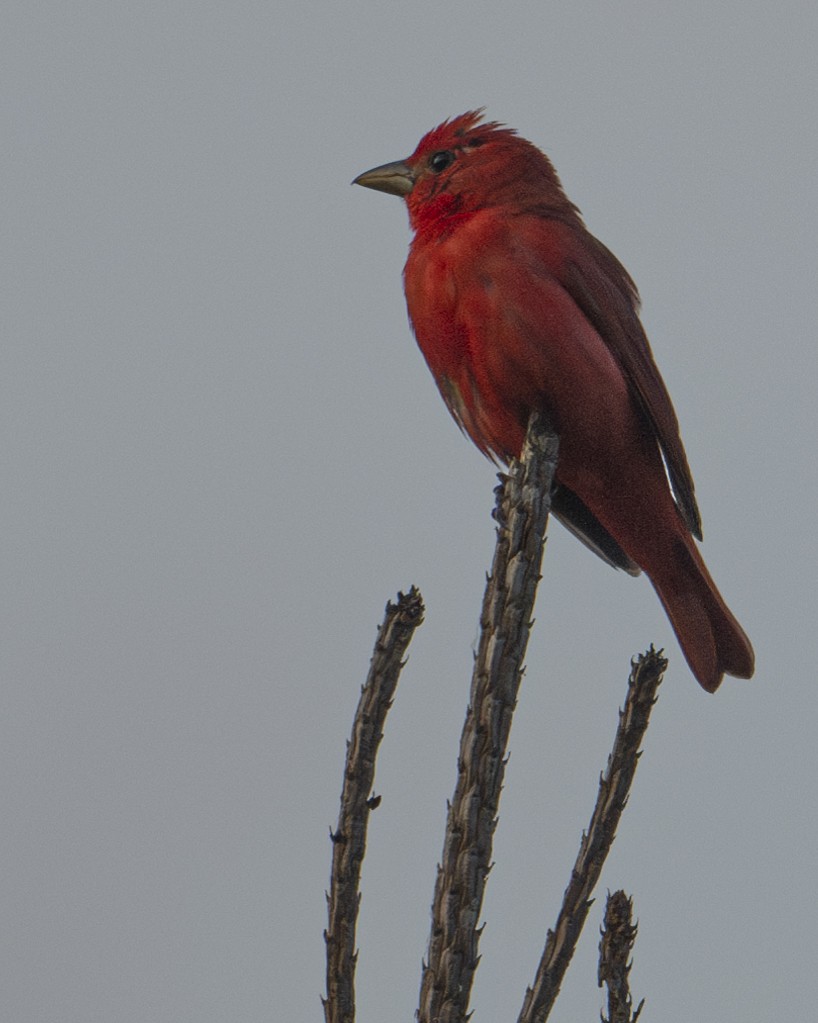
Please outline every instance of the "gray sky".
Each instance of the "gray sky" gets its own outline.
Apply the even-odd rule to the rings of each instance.
[[[3,325],[1,833],[3,1018],[20,1022],[317,1020],[323,983],[324,897],[346,737],[384,602],[417,582],[429,609],[398,692],[380,757],[360,929],[359,1019],[413,1019],[446,799],[452,788],[484,573],[491,559],[493,470],[450,422],[407,326],[400,277],[409,235],[400,201],[348,186],[358,171],[409,154],[423,131],[478,104],[547,150],[592,231],[617,253],[637,280],[656,357],[676,404],[703,511],[707,565],[756,646],[757,676],[707,697],[690,676],[650,584],[613,572],[553,525],[501,809],[475,998],[476,1020],[514,1019],[557,910],[624,697],[629,658],[653,641],[671,660],[630,804],[600,887],[632,892],[640,925],[632,982],[650,1020],[799,1020],[814,1016],[816,696],[816,459],[816,11],[807,3],[542,3],[358,3],[11,3],[1,32]],[[599,900],[554,1018],[595,1019],[603,1001],[595,982]]]

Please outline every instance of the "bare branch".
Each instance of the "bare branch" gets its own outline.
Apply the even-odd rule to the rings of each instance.
[[[636,1012],[632,1014],[633,1005],[629,988],[630,958],[638,928],[632,921],[632,900],[621,889],[607,896],[604,924],[601,933],[598,981],[600,988],[605,984],[608,989],[608,1019],[603,1018],[602,1023],[636,1023],[640,1014],[644,1000],[640,1004]]]
[[[533,986],[527,990],[518,1023],[543,1023],[553,1006],[591,904],[591,896],[613,842],[620,817],[625,806],[639,757],[639,749],[667,662],[652,646],[649,651],[634,661],[629,679],[628,693],[605,774],[600,779],[599,792],[588,831],[583,837],[554,931],[549,932]]]
[[[360,895],[359,884],[369,813],[380,803],[380,797],[371,796],[377,750],[382,738],[384,722],[394,694],[405,654],[415,629],[422,623],[424,608],[420,592],[413,586],[407,595],[399,594],[397,604],[388,603],[355,715],[351,739],[348,744],[343,788],[337,830],[332,834],[333,852],[330,891],[328,895],[328,927],[324,935],[327,948],[327,997],[323,1001],[326,1023],[353,1023],[355,1016],[354,978],[356,962],[355,936]]]
[[[473,978],[478,962],[479,918],[487,875],[490,869],[493,836],[505,768],[508,737],[520,682],[542,556],[558,443],[539,416],[532,416],[521,462],[513,462],[497,493],[495,515],[498,525],[496,551],[483,602],[478,650],[473,672],[470,703],[461,739],[456,790],[449,808],[442,860],[438,870],[432,912],[432,925],[427,961],[423,967],[418,1015],[419,1023],[461,1023],[466,1020]]]

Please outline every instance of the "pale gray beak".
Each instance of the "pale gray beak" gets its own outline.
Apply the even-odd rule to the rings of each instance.
[[[352,183],[402,197],[406,196],[411,192],[415,182],[413,172],[405,162],[399,161],[379,166],[365,172],[356,177]]]

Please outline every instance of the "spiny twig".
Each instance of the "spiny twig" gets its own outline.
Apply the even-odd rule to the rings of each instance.
[[[355,1016],[354,978],[356,962],[355,937],[358,909],[360,901],[359,887],[361,864],[364,856],[369,813],[381,801],[372,795],[376,755],[407,648],[416,628],[422,623],[424,608],[420,592],[413,586],[407,595],[400,593],[396,605],[388,602],[355,716],[351,739],[348,743],[343,788],[337,829],[331,835],[333,850],[330,890],[328,894],[328,927],[324,934],[327,950],[327,996],[323,1001],[326,1023],[353,1023]]]
[[[602,1017],[602,1023],[637,1023],[644,1001],[642,1000],[634,1013],[629,986],[629,976],[631,968],[630,958],[637,932],[637,925],[632,922],[632,900],[621,889],[607,896],[605,915],[601,934],[598,979],[599,987],[606,985],[608,990],[608,1018]]]
[[[521,462],[513,462],[499,489],[495,517],[499,524],[496,551],[483,602],[480,637],[473,673],[470,703],[461,739],[456,789],[448,813],[442,861],[438,869],[432,912],[432,927],[427,957],[423,968],[418,1015],[419,1023],[461,1023],[466,1019],[474,974],[478,963],[479,917],[491,856],[493,835],[505,768],[508,738],[521,677],[540,569],[558,447],[557,439],[537,415],[531,421]]]
[[[652,648],[633,662],[625,707],[620,713],[619,727],[605,773],[600,779],[598,796],[587,834],[583,835],[579,851],[554,930],[549,932],[533,986],[527,990],[518,1023],[543,1023],[553,1006],[591,904],[591,895],[600,875],[605,860],[614,840],[617,826],[626,802],[639,757],[639,749],[667,662],[662,655]]]

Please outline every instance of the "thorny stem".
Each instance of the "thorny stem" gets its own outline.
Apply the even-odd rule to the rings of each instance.
[[[630,958],[637,932],[637,926],[632,921],[632,900],[621,889],[607,896],[604,922],[601,933],[598,981],[600,988],[605,984],[608,990],[608,1018],[602,1023],[636,1023],[640,1014],[644,999],[632,1015],[633,1005],[629,988]]]
[[[600,779],[598,796],[587,834],[583,835],[578,854],[554,930],[549,932],[533,986],[527,990],[518,1023],[543,1023],[547,1018],[556,998],[591,904],[591,894],[599,879],[605,859],[613,843],[618,823],[625,806],[640,754],[639,750],[667,661],[651,647],[647,653],[637,658],[633,663],[625,707],[620,713],[619,727],[605,773]]]
[[[423,621],[424,607],[420,592],[413,586],[407,595],[400,593],[396,605],[388,602],[383,623],[380,627],[367,678],[362,690],[347,751],[344,779],[337,829],[332,833],[333,851],[330,889],[328,896],[328,927],[324,934],[327,950],[327,996],[323,1001],[326,1023],[353,1023],[355,1016],[354,976],[356,963],[355,936],[360,895],[359,888],[361,865],[364,856],[369,813],[379,804],[380,798],[372,796],[376,754],[407,649],[415,630]]]
[[[456,789],[449,808],[442,860],[438,870],[432,910],[432,926],[427,959],[422,970],[418,1023],[461,1023],[467,1018],[471,987],[478,962],[479,918],[491,857],[493,836],[504,774],[509,733],[521,678],[542,557],[553,477],[556,467],[558,442],[538,416],[532,416],[522,460],[513,462],[498,491],[495,517],[498,523],[496,551],[483,602],[478,648],[473,671],[470,703],[461,739]]]

